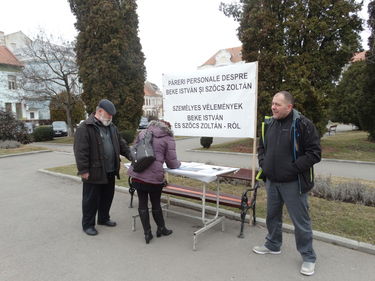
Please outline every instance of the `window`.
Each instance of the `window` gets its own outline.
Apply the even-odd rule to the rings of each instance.
[[[16,76],[12,75],[8,75],[8,88],[11,90],[15,90],[16,88]]]
[[[6,112],[12,112],[12,104],[10,103],[5,103]]]
[[[22,104],[20,103],[16,103],[16,116],[18,120],[22,119]]]
[[[30,119],[35,119],[35,113],[34,112],[30,112]]]

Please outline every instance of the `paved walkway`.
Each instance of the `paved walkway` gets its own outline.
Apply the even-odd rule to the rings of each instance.
[[[120,281],[177,280],[181,281],[204,280],[226,281],[241,280],[265,280],[269,281],[312,280],[371,281],[375,275],[375,256],[314,240],[314,246],[318,256],[316,274],[310,278],[299,275],[300,257],[295,248],[293,235],[285,233],[282,254],[278,256],[261,256],[250,253],[251,246],[263,243],[266,232],[262,227],[246,227],[245,239],[237,239],[239,222],[226,220],[226,232],[221,232],[219,226],[200,236],[197,251],[192,251],[192,232],[199,227],[196,221],[181,217],[169,216],[166,223],[175,231],[170,237],[154,238],[149,245],[145,245],[139,225],[136,232],[131,231],[131,215],[137,209],[128,209],[129,195],[122,193],[116,193],[111,217],[119,223],[115,229],[98,226],[99,236],[89,237],[82,232],[80,224],[81,212],[81,184],[71,180],[54,177],[37,172],[38,169],[69,164],[74,161],[72,154],[63,152],[46,153],[4,158],[0,158],[0,211],[3,215],[0,221],[0,281],[86,281]]]

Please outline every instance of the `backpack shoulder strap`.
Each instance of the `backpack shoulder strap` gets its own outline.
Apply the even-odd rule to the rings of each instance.
[[[268,127],[273,121],[273,120],[272,116],[265,116],[264,121],[262,123],[261,129],[262,139],[264,147],[266,147],[266,138],[265,140],[266,132]]]

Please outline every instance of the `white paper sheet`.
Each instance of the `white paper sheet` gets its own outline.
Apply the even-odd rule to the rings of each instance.
[[[239,170],[239,168],[226,167],[224,166],[208,165],[203,163],[191,162],[181,162],[181,166],[176,169],[168,169],[164,164],[164,169],[168,174],[183,176],[201,181],[207,183],[211,182],[217,179],[217,176],[223,174]],[[130,168],[130,163],[124,164],[126,168]]]

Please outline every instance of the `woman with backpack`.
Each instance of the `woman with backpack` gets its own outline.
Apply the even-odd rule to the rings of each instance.
[[[170,123],[163,120],[152,120],[145,131],[144,129],[138,136],[135,142],[135,146],[145,138],[146,133],[148,134],[152,133],[152,147],[155,159],[150,166],[141,172],[135,172],[133,165],[129,167],[128,174],[131,178],[131,182],[133,186],[137,191],[138,197],[138,209],[144,232],[146,244],[148,244],[153,237],[150,224],[148,204],[148,198],[150,198],[152,209],[152,215],[157,225],[156,237],[169,236],[173,231],[166,228],[160,203],[162,190],[165,182],[163,164],[166,163],[167,167],[173,169],[177,168],[182,164],[177,160],[176,149],[176,145]]]

